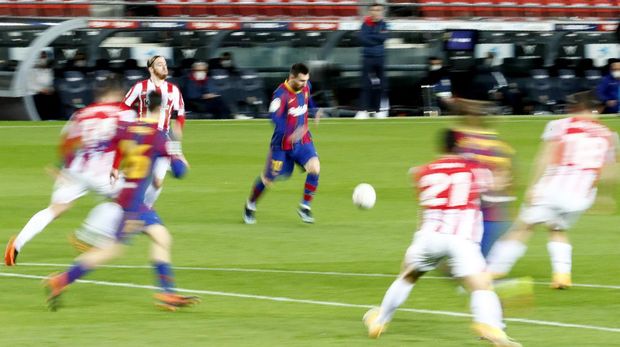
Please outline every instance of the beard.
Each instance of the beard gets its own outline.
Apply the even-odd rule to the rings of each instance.
[[[163,80],[165,80],[167,77],[167,71],[166,73],[155,71],[154,70],[154,74],[158,79]]]

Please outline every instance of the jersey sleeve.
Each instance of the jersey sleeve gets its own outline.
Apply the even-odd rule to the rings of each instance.
[[[559,120],[554,120],[549,122],[546,126],[541,137],[542,141],[557,141],[561,136],[563,131],[564,119]]]
[[[131,108],[134,103],[138,98],[142,90],[142,82],[138,82],[131,88],[125,96],[122,103],[124,107]]]
[[[275,125],[275,132],[284,134],[284,130],[286,125],[286,120],[287,100],[282,93],[274,93],[274,96],[270,104],[269,109],[270,116]]]
[[[184,128],[185,120],[185,107],[183,97],[181,92],[179,88],[175,87],[176,92],[178,95],[173,105],[173,110],[176,111],[176,122],[182,130],[183,126]]]

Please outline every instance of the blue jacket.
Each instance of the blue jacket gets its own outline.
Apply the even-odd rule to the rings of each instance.
[[[619,101],[614,107],[610,107],[605,104],[605,109],[603,113],[619,113],[620,93],[620,81],[616,79],[610,74],[608,74],[600,81],[597,87],[597,96],[601,102],[605,103],[610,100],[614,100]]]
[[[387,25],[385,21],[373,22],[370,17],[366,17],[360,31],[359,38],[363,48],[362,53],[363,57],[382,57],[385,55],[384,42],[388,37]]]
[[[191,74],[190,74],[184,78],[183,88],[183,95],[185,99],[190,100],[194,100],[201,99],[204,94],[212,93],[217,94],[218,92],[216,88],[210,83],[209,78],[201,81],[195,80]]]

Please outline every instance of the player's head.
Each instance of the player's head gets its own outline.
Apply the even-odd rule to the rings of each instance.
[[[309,79],[309,68],[305,64],[301,63],[297,63],[292,65],[290,71],[288,80],[288,84],[293,90],[298,91],[305,87]]]
[[[372,4],[368,6],[368,13],[371,18],[374,22],[377,22],[383,19],[384,13],[384,7],[382,4],[378,3],[372,3]]]
[[[167,78],[168,72],[166,60],[163,56],[156,55],[147,60],[147,67],[151,76],[151,78],[155,77],[158,79],[163,80]]]
[[[121,102],[124,96],[123,80],[118,74],[110,73],[106,75],[104,80],[99,80],[97,86],[94,90],[94,96],[97,102]]]
[[[567,96],[567,101],[569,105],[568,108],[569,113],[585,115],[594,115],[598,114],[601,110],[602,105],[596,96],[592,91],[584,91]]]
[[[147,119],[157,121],[160,113],[162,101],[162,97],[160,93],[153,91],[148,94],[146,99],[147,113]]]
[[[440,139],[439,147],[442,152],[447,154],[452,153],[456,153],[457,145],[457,132],[452,129],[446,129],[441,132]]]

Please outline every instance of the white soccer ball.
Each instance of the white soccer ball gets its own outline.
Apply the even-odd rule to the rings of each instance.
[[[360,208],[364,209],[368,209],[372,208],[375,204],[376,200],[376,193],[373,187],[369,184],[365,183],[361,183],[355,187],[352,198],[354,205]]]

